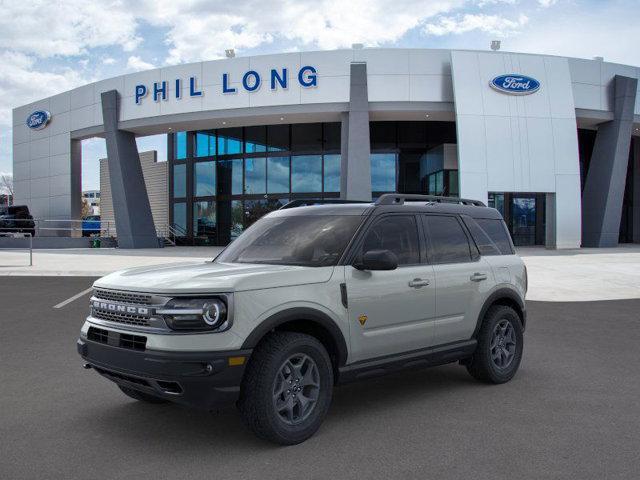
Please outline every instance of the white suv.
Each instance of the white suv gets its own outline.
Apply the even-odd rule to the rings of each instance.
[[[527,282],[525,265],[516,254],[500,213],[477,201],[389,193],[373,203],[340,203],[304,206],[305,201],[295,201],[257,221],[210,263],[135,268],[111,274],[95,282],[90,314],[81,330],[77,349],[89,367],[116,383],[126,395],[152,404],[169,401],[210,409],[224,401],[235,401],[247,425],[260,437],[282,444],[296,444],[310,437],[319,427],[329,407],[334,384],[409,367],[461,362],[476,379],[491,383],[504,383],[515,375],[522,357]]]

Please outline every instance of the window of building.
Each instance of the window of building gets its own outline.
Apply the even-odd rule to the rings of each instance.
[[[176,132],[174,138],[174,158],[177,160],[187,159],[187,132]]]
[[[341,152],[341,123],[336,122],[334,123],[327,123],[323,124],[323,147],[325,151],[332,151]]]
[[[419,263],[419,243],[416,223],[414,216],[406,216],[395,215],[391,216],[386,216],[376,222],[372,228],[368,231],[363,242],[362,253],[363,254],[371,250],[388,250],[395,254],[398,259],[398,264],[402,265],[415,264]]]
[[[249,154],[252,153],[261,153],[267,151],[267,126],[252,126],[250,127],[245,127],[245,152]]]
[[[242,153],[242,128],[236,128],[218,129],[218,155],[230,155]]]
[[[245,194],[262,194],[266,193],[266,158],[245,158]]]
[[[203,157],[214,156],[216,153],[216,139],[214,131],[206,131],[204,132],[196,132],[195,136],[195,140],[194,157]]]
[[[235,159],[233,160],[228,160],[218,161],[218,178],[219,194],[236,195],[241,195],[243,192],[243,159]]]
[[[288,151],[290,148],[289,142],[289,138],[290,132],[289,125],[267,125],[267,131],[268,151],[272,152],[283,151]]]
[[[392,192],[396,191],[397,165],[396,154],[392,153],[375,153],[370,156],[371,164],[371,174],[372,192]]]
[[[322,155],[304,155],[302,156],[291,156],[291,182],[292,192],[322,192]]]
[[[317,150],[322,148],[322,124],[318,123],[310,123],[306,124],[295,124],[291,126],[291,150],[294,151],[303,152]]]
[[[216,196],[216,161],[208,161],[206,162],[196,162],[194,165],[194,195],[198,197],[205,196]]]
[[[173,223],[177,230],[178,236],[187,236],[187,215],[186,202],[175,202],[173,205]]]
[[[176,198],[181,198],[186,197],[186,192],[187,188],[186,181],[187,180],[186,171],[187,165],[183,163],[181,164],[175,164],[173,167],[173,196]]]
[[[194,236],[216,238],[216,201],[198,201],[194,202],[193,215],[193,232]]]
[[[430,261],[435,264],[456,263],[469,262],[471,259],[471,252],[469,242],[467,236],[457,218],[452,216],[426,215],[422,217],[429,240],[430,254]]]
[[[337,154],[324,155],[324,192],[339,192],[340,190],[341,155]]]
[[[289,193],[290,189],[289,183],[290,171],[290,161],[289,157],[269,157],[267,160],[267,193]]]

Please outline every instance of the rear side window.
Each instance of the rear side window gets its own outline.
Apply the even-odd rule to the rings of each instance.
[[[473,218],[465,216],[463,216],[463,220],[472,236],[481,254],[486,256],[495,255],[501,255],[500,249],[484,230],[479,226]]]
[[[471,253],[468,238],[457,218],[452,216],[443,216],[430,215],[422,217],[429,241],[430,251],[430,261],[434,264],[471,262]]]
[[[509,235],[503,220],[497,219],[474,219],[477,224],[492,241],[502,255],[510,255],[514,253],[511,241],[510,240]]]
[[[363,242],[362,253],[372,250],[388,250],[392,252],[397,256],[399,265],[404,265],[417,264],[420,262],[419,255],[419,243],[415,218],[411,216],[392,215],[383,217],[377,221],[367,232]]]

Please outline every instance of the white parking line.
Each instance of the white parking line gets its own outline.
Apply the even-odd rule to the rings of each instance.
[[[84,296],[93,290],[93,288],[91,287],[87,289],[61,302],[53,307],[53,308],[58,309],[62,308],[68,304]]]

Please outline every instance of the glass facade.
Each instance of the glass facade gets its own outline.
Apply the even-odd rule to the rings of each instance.
[[[171,222],[183,236],[182,243],[226,245],[260,217],[296,198],[338,198],[340,187],[340,123],[310,123],[244,127],[190,132],[177,132],[169,136],[170,167]]]

